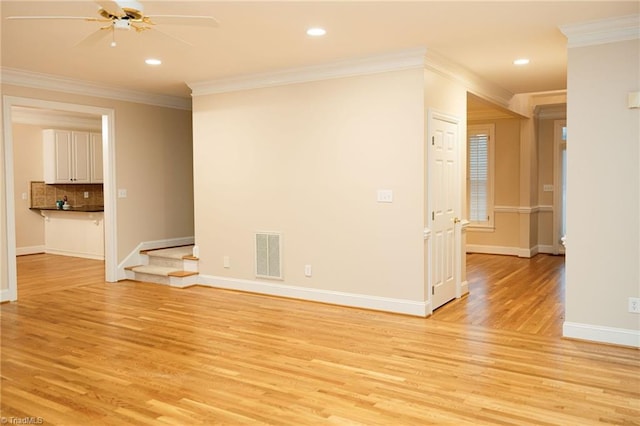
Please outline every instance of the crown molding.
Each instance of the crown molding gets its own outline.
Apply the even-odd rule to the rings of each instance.
[[[76,115],[69,113],[64,113],[57,111],[43,109],[15,107],[12,107],[11,116],[12,123],[40,126],[40,127],[59,128],[78,130],[86,130],[90,131],[101,132],[102,121],[100,117],[89,117]]]
[[[154,94],[129,90],[106,85],[29,71],[11,68],[0,67],[2,84],[63,92],[109,99],[139,103],[185,110],[191,110],[191,100],[187,98]]]
[[[508,109],[513,93],[482,79],[469,70],[451,61],[424,48],[420,47],[382,55],[364,57],[312,66],[286,69],[265,73],[254,74],[207,81],[190,82],[186,83],[192,90],[192,96],[198,96],[278,86],[347,77],[410,69],[428,69],[459,83],[469,90],[483,98],[491,101]]]
[[[481,78],[470,70],[432,51],[427,51],[425,57],[425,68],[437,73],[464,86],[471,93],[481,98],[492,102],[504,108],[511,110],[510,105],[510,101],[515,94],[501,87]]]
[[[285,69],[271,72],[254,74],[207,81],[191,82],[186,84],[192,89],[192,96],[198,96],[269,87],[348,77],[394,71],[423,68],[426,48],[416,48],[389,54],[358,58],[313,66]]]
[[[568,39],[568,48],[582,47],[631,40],[640,39],[640,15],[636,14],[595,21],[573,24],[564,25],[559,27],[561,31]]]

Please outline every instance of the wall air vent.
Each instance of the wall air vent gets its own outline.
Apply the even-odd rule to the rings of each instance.
[[[275,279],[283,279],[282,272],[282,237],[280,233],[266,232],[259,232],[255,234],[255,255],[256,277]]]

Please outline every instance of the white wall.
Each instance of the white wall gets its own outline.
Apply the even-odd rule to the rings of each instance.
[[[416,69],[219,94],[195,96],[194,101],[194,170],[196,243],[200,246],[201,277],[213,284],[234,287],[245,286],[253,290],[281,285],[291,289],[290,296],[300,289],[324,293],[337,292],[367,299],[381,298],[410,303],[425,302],[422,230],[424,226],[424,140],[425,122],[423,69]],[[254,273],[253,236],[255,231],[276,231],[284,233],[284,282],[256,280]],[[376,203],[377,189],[393,189],[393,204]],[[304,277],[305,264],[313,265],[313,277]],[[229,256],[231,268],[223,268],[223,256]]]
[[[587,338],[640,346],[640,315],[627,312],[627,297],[640,297],[640,166],[640,109],[627,109],[627,93],[640,90],[640,41],[636,40],[570,48],[568,55],[568,94],[567,125],[568,129],[567,206],[566,310],[565,336]]]

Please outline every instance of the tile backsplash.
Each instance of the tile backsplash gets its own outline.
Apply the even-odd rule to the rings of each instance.
[[[104,206],[103,184],[46,184],[42,181],[31,181],[31,208],[40,208],[56,207],[56,200],[62,200],[66,194],[69,203],[73,206]],[[88,198],[84,198],[84,192],[88,192]]]

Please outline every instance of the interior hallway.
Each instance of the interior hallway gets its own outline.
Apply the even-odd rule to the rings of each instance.
[[[541,254],[529,259],[512,256],[505,256],[481,254],[467,254],[467,277],[470,291],[467,297],[452,301],[434,312],[432,318],[436,320],[482,326],[495,329],[515,331],[545,336],[561,337],[564,318],[564,283],[565,257]]]

